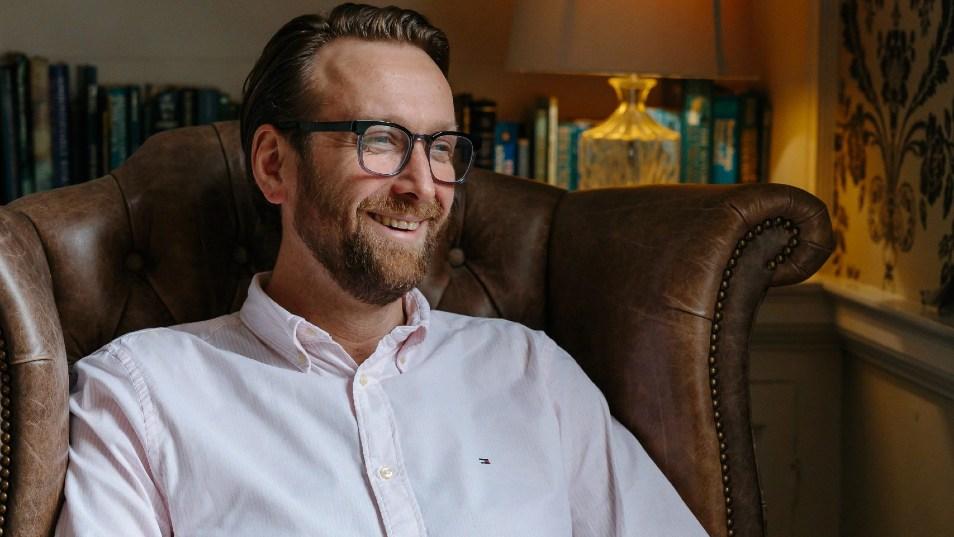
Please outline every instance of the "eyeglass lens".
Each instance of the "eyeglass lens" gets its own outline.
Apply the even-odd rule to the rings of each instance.
[[[370,172],[385,175],[393,175],[399,171],[410,151],[412,138],[401,129],[386,125],[376,125],[367,129],[360,138],[359,149],[362,165]],[[434,177],[440,181],[453,182],[459,181],[466,174],[473,155],[473,148],[469,139],[448,134],[432,139],[429,150],[429,159],[431,171]]]

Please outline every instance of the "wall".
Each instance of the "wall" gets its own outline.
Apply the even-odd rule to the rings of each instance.
[[[100,80],[109,83],[137,83],[154,82],[218,86],[238,100],[244,79],[270,35],[285,22],[298,14],[325,11],[339,2],[324,0],[284,0],[276,3],[251,0],[233,0],[225,2],[87,0],[83,2],[60,2],[53,0],[22,2],[2,0],[0,10],[0,51],[14,49],[74,64],[91,63],[99,67]],[[448,34],[452,46],[450,79],[453,89],[497,99],[501,118],[520,120],[538,95],[555,95],[561,100],[561,116],[568,118],[581,117],[606,118],[617,103],[611,88],[602,77],[530,75],[505,72],[504,66],[514,0],[485,0],[479,9],[468,8],[473,4],[432,0],[406,0],[400,5],[421,11]],[[383,5],[392,2],[368,2]]]
[[[945,535],[954,527],[950,501],[954,496],[954,334],[953,323],[921,303],[954,276],[951,259],[954,236],[954,215],[950,214],[954,184],[954,82],[948,75],[954,44],[954,3],[929,0],[840,0],[838,4],[837,50],[831,204],[838,246],[830,266],[832,291],[850,304],[868,303],[863,308],[846,306],[837,323],[846,343],[843,411],[843,534],[848,535]],[[868,311],[856,320],[857,311]]]
[[[954,401],[892,375],[864,360],[850,360],[846,376],[852,381],[845,386],[845,410],[844,475],[845,505],[842,534],[849,536],[881,536],[930,537],[950,534],[954,529],[954,512],[951,508],[954,490]]]
[[[835,275],[893,292],[905,301],[921,302],[923,293],[932,293],[954,277],[954,215],[951,211],[954,194],[954,160],[954,82],[947,73],[954,56],[954,4],[929,0],[860,2],[853,0],[841,2],[841,32],[835,150],[836,154],[833,205],[840,248],[833,260]]]

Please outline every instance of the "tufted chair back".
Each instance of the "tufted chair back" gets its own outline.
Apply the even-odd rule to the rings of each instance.
[[[746,342],[756,310],[768,287],[797,282],[814,273],[832,250],[831,226],[823,203],[805,192],[783,185],[650,187],[570,193],[534,182],[478,171],[457,191],[451,223],[421,289],[435,308],[474,315],[503,317],[546,331],[575,357],[605,394],[613,412],[641,441],[712,536],[763,536],[761,501],[749,421]],[[24,198],[0,209],[0,530],[3,535],[50,536],[61,501],[68,443],[68,365],[127,331],[209,318],[239,309],[252,274],[272,267],[280,232],[257,218],[235,122],[176,130],[154,136],[120,168],[101,179]]]

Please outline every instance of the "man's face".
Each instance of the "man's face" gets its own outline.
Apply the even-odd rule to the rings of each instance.
[[[422,142],[416,144],[406,168],[395,177],[380,177],[365,172],[357,162],[356,135],[349,133],[311,134],[301,159],[292,210],[294,232],[343,289],[365,303],[380,305],[389,304],[420,283],[452,204],[454,186],[433,182]],[[330,43],[319,52],[312,71],[318,116],[308,120],[341,121],[360,119],[380,119],[399,123],[420,134],[455,128],[451,91],[443,75],[426,53],[410,45],[342,39]]]

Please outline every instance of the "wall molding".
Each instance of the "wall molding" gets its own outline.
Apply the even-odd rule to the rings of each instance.
[[[766,348],[798,347],[807,349],[839,345],[846,355],[856,357],[945,398],[954,400],[954,318],[941,316],[923,306],[903,301],[895,295],[870,287],[821,275],[796,286],[773,288],[766,297],[755,324],[750,342],[753,347]]]

